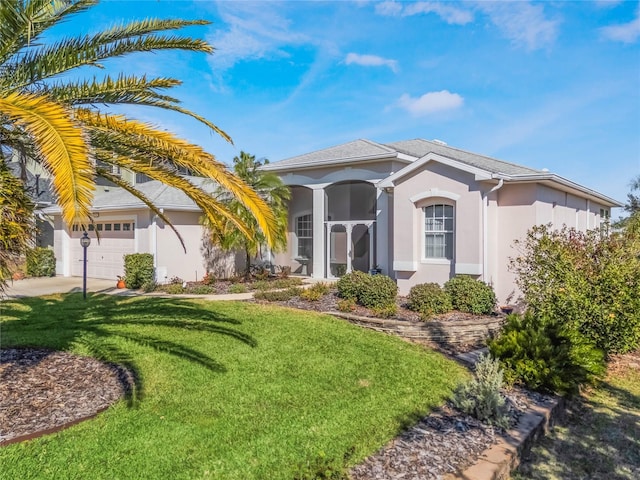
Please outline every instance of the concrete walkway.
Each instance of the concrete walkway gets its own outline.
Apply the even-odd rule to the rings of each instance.
[[[82,292],[83,284],[82,277],[69,277],[58,276],[54,277],[45,277],[29,278],[9,282],[8,288],[4,293],[0,294],[0,298],[15,298],[48,295],[58,293],[63,293]],[[109,293],[116,290],[116,280],[110,280],[87,278],[87,292]]]

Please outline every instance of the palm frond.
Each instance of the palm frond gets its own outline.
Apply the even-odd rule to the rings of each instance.
[[[172,88],[181,84],[180,80],[162,77],[149,79],[145,76],[140,77],[134,76],[119,75],[116,79],[107,76],[101,80],[96,79],[73,82],[67,81],[55,83],[47,88],[48,95],[58,102],[70,105],[99,104],[116,104],[120,103],[135,104],[141,104],[149,99],[175,103],[179,103],[178,99],[160,94],[155,90]]]
[[[209,53],[213,52],[213,47],[203,40],[178,36],[132,33],[127,29],[117,30],[111,30],[109,35],[100,34],[78,38],[64,39],[42,48],[27,52],[17,58],[13,57],[6,62],[4,71],[0,72],[0,85],[5,89],[18,89],[84,65],[101,66],[100,61],[133,53],[163,50],[183,50]],[[204,23],[199,21],[166,21],[170,24],[197,25]],[[163,21],[157,20],[158,30],[162,30]],[[147,31],[143,27],[132,31]],[[122,38],[118,38],[119,31]]]
[[[221,217],[226,218],[237,226],[246,236],[251,236],[251,229],[238,218],[221,202],[216,199],[211,195],[176,173],[161,165],[150,163],[146,159],[128,155],[128,147],[117,144],[117,138],[107,134],[96,132],[92,132],[93,143],[106,144],[108,148],[98,148],[94,146],[96,158],[105,163],[116,165],[147,176],[164,184],[182,191],[188,197],[214,222],[220,222]]]
[[[30,94],[12,93],[0,98],[0,113],[6,115],[14,123],[21,126],[41,154],[43,165],[53,176],[53,187],[62,211],[63,218],[67,224],[84,223],[88,219],[94,188],[93,178],[94,170],[88,155],[88,149],[81,129],[75,123],[69,112],[62,106],[43,96]]]
[[[96,170],[97,175],[108,180],[116,185],[130,193],[140,200],[167,225],[173,230],[180,242],[185,252],[186,252],[186,247],[183,238],[167,216],[157,207],[153,203],[149,198],[129,183],[120,177],[101,167],[97,167]]]
[[[86,9],[96,4],[98,0],[30,0],[26,1],[14,0],[1,0],[0,5],[0,65],[16,53],[32,44],[44,31],[66,17]]]
[[[232,144],[233,142],[229,135],[210,121],[195,113],[178,105],[179,100],[169,96],[159,94],[154,90],[174,87],[183,83],[178,80],[170,78],[156,78],[147,80],[145,76],[141,77],[129,76],[119,76],[116,80],[108,76],[100,82],[94,78],[91,82],[85,80],[74,83],[65,82],[56,84],[46,90],[56,100],[66,104],[76,105],[95,104],[131,104],[158,107],[163,109],[175,111],[191,117],[202,123],[219,135],[225,140]]]
[[[140,159],[164,161],[169,161],[176,165],[184,167],[205,177],[212,179],[223,188],[227,190],[251,211],[264,234],[267,242],[270,246],[274,239],[274,217],[272,211],[260,196],[250,187],[227,169],[225,165],[218,161],[211,155],[198,146],[182,140],[167,132],[163,132],[141,122],[129,120],[119,115],[102,115],[86,110],[78,111],[77,118],[89,128],[104,134],[112,135],[112,141],[138,153]]]

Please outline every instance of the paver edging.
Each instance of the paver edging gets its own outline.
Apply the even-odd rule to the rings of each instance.
[[[535,441],[560,419],[565,413],[565,400],[561,397],[555,397],[549,404],[532,406],[521,416],[516,426],[498,437],[498,442],[484,451],[477,460],[475,464],[458,473],[445,476],[445,480],[502,480],[510,478],[510,474],[520,463],[521,458],[530,450]]]

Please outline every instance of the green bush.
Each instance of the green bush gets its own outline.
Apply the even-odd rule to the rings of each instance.
[[[125,274],[124,278],[126,287],[129,289],[135,289],[139,288],[144,284],[155,280],[155,272],[153,263],[154,259],[152,254],[144,253],[137,253],[133,254],[124,255],[124,262]]]
[[[540,226],[531,229],[524,240],[516,242],[516,247],[522,252],[520,256],[510,261],[510,268],[517,274],[516,281],[523,294],[526,304],[539,315],[562,320],[575,332],[583,335],[606,353],[625,353],[640,348],[640,252],[640,228],[635,228],[636,224],[640,225],[640,215],[631,218],[625,230],[603,236],[599,230],[590,231],[586,233],[566,228],[552,232],[548,227]]]
[[[445,313],[453,309],[452,305],[451,298],[448,292],[444,291],[437,283],[427,283],[413,286],[410,291],[408,297],[408,305],[409,309],[420,313],[424,318],[432,315]]]
[[[479,358],[475,367],[474,378],[462,384],[456,389],[452,402],[455,407],[479,420],[505,428],[510,424],[504,397],[500,391],[503,385],[503,372],[500,368],[500,362],[483,353]]]
[[[55,256],[53,250],[41,247],[36,247],[27,251],[26,259],[27,275],[35,277],[48,277],[55,276],[56,262]]]
[[[339,298],[350,299],[357,301],[367,274],[359,271],[354,271],[341,277],[340,277],[336,284]]]
[[[383,275],[372,275],[357,271],[353,271],[340,278],[337,283],[338,294],[341,298],[354,300],[359,304],[368,308],[386,308],[395,303],[397,292],[397,285],[390,277]]]
[[[489,341],[489,348],[492,355],[501,361],[505,371],[505,380],[510,384],[519,384],[533,390],[552,392],[562,394],[576,393],[580,385],[592,383],[605,369],[604,354],[591,343],[560,320],[542,317],[529,311],[523,316],[516,314],[509,315],[505,326],[497,338]]]
[[[473,313],[479,315],[492,313],[495,307],[496,301],[495,294],[492,287],[482,282],[463,275],[454,277],[444,284],[444,289],[450,296],[453,308],[463,312]]]
[[[142,284],[141,288],[145,293],[149,293],[154,291],[158,288],[157,284],[154,279],[153,281],[148,281]]]
[[[270,302],[285,301],[292,299],[294,297],[299,296],[302,291],[302,289],[298,287],[292,287],[285,290],[259,291],[254,294],[255,299],[270,301]]]

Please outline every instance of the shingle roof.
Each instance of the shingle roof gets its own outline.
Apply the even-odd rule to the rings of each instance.
[[[347,163],[373,158],[388,157],[395,156],[397,152],[392,148],[364,139],[360,139],[354,141],[286,159],[269,164],[262,169],[267,170],[278,170],[286,168],[307,167],[311,166],[329,164],[337,162],[343,163]]]
[[[264,170],[283,170],[335,164],[346,164],[354,162],[397,157],[400,153],[417,159],[423,157],[429,153],[433,153],[494,173],[500,173],[510,175],[521,175],[541,173],[541,171],[455,148],[438,142],[417,139],[381,144],[364,139],[360,139],[351,142],[278,161],[265,166]]]
[[[178,189],[170,187],[158,181],[151,181],[138,184],[134,187],[145,195],[156,207],[161,208],[192,209],[197,212],[199,209],[196,205],[188,196]],[[111,186],[107,187],[103,186],[97,186],[95,192],[91,208],[99,210],[148,208],[143,202],[122,188]],[[192,183],[209,192],[213,191],[215,186],[212,180],[200,177],[185,177]],[[51,210],[59,210],[59,207],[51,207]]]
[[[422,139],[414,139],[385,144],[389,147],[399,152],[419,158],[423,157],[429,153],[434,153],[496,174],[500,173],[510,175],[522,175],[543,173],[542,171],[511,163],[485,156],[466,151],[443,144]]]

